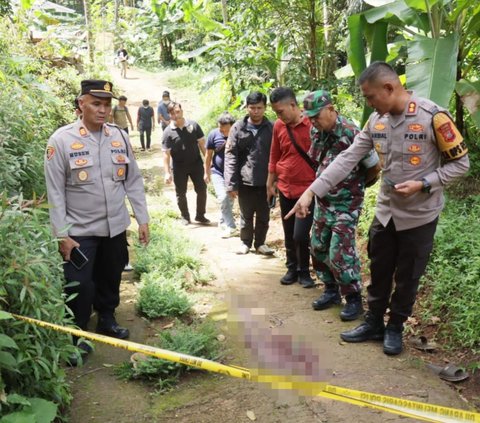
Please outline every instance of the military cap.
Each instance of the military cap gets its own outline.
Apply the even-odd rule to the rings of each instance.
[[[107,98],[116,98],[112,92],[112,85],[110,82],[103,80],[81,80],[81,95],[89,94],[96,97]]]
[[[324,90],[318,90],[310,93],[304,98],[304,114],[308,117],[312,117],[317,115],[321,110],[323,108],[333,103],[332,102],[331,97],[328,91]]]

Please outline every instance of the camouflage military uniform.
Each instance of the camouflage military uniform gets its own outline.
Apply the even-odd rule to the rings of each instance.
[[[360,261],[356,250],[355,237],[355,231],[364,198],[364,176],[359,166],[356,166],[350,174],[341,182],[329,191],[327,195],[322,198],[317,197],[314,212],[314,224],[311,241],[311,251],[314,267],[320,279],[326,284],[339,284],[342,295],[359,292],[361,288],[360,280]],[[309,154],[312,159],[320,163],[317,173],[318,178],[326,168],[339,154],[350,146],[359,130],[352,122],[339,115],[333,132],[319,132],[314,126],[311,131],[312,145]]]

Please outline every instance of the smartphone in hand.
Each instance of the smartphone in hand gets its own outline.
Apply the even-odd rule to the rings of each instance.
[[[395,187],[396,183],[389,178],[384,176],[383,179],[387,185],[393,188]]]
[[[275,207],[276,203],[276,196],[271,196],[270,200],[268,204],[269,208],[272,209]]]
[[[80,270],[87,264],[89,260],[88,259],[80,249],[76,247],[75,247],[71,250],[70,257],[70,261],[73,266],[78,270]]]

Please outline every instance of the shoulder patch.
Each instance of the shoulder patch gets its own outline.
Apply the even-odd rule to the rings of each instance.
[[[54,156],[55,152],[55,148],[53,146],[49,145],[47,145],[46,152],[46,156],[47,160],[49,160]]]
[[[414,101],[410,101],[408,104],[407,111],[406,115],[416,115],[417,113],[417,103]]]
[[[459,158],[467,154],[468,149],[462,136],[451,119],[446,112],[439,112],[433,116],[433,127],[436,136],[438,148],[440,149],[442,156],[445,160],[451,160]]]

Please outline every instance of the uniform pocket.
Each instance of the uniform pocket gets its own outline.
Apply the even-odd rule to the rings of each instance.
[[[72,185],[81,185],[92,184],[94,181],[93,167],[94,163],[92,157],[81,157],[72,159],[69,162],[71,172],[72,180]]]
[[[424,143],[420,142],[415,142],[407,141],[403,143],[403,164],[402,168],[406,171],[412,171],[424,168],[425,166],[425,147]]]
[[[114,181],[123,181],[126,179],[126,175],[128,167],[127,167],[130,162],[129,158],[123,154],[116,153],[111,155],[112,160],[113,164],[113,169],[112,176]]]

